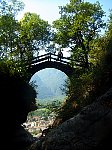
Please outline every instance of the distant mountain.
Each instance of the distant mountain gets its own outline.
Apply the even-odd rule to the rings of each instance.
[[[38,86],[36,90],[37,90],[38,93],[37,98],[40,99],[44,99],[57,97],[61,97],[63,93],[61,89],[62,89],[65,83],[65,81],[67,78],[67,76],[62,72],[56,69],[47,68],[47,69],[42,70],[33,75],[30,81],[35,81],[36,85]]]
[[[38,75],[35,75],[31,80],[31,81],[35,81],[35,83],[37,86],[36,90],[38,94],[37,97],[39,99],[44,99],[49,97],[50,98],[54,96],[54,95],[49,87],[47,87]]]

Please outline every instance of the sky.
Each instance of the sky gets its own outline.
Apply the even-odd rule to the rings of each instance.
[[[36,15],[40,15],[40,18],[46,20],[44,21],[48,21],[48,23],[52,24],[53,21],[59,18],[60,18],[59,10],[60,12],[59,6],[63,6],[67,4],[68,2],[69,4],[69,0],[21,0],[24,2],[25,6],[24,10],[23,11],[19,13],[18,18],[18,19],[22,18],[23,14],[26,12],[32,12],[38,14]],[[109,9],[112,9],[112,0],[99,0],[100,3],[103,9],[106,13],[107,18],[109,14]],[[85,1],[92,2],[90,3],[94,3],[98,0],[83,0]]]
[[[23,0],[24,4],[25,2],[25,7],[23,11],[19,13],[18,18],[16,19],[21,19],[23,16],[25,12],[37,13],[35,14],[40,15],[40,18],[46,21],[48,21],[49,24],[52,24],[53,21],[59,18],[60,18],[61,15],[59,14],[60,8],[59,10],[59,6],[65,6],[68,2],[69,4],[69,0]],[[112,9],[112,0],[99,0],[100,4],[101,4],[102,8],[106,13],[106,16],[108,16],[104,19],[107,19],[109,14],[109,9]],[[64,50],[63,56],[66,57],[66,56],[68,57],[70,56],[69,52],[68,52]],[[92,2],[90,3],[94,3],[98,0],[83,0],[85,1]],[[41,54],[44,54],[44,52],[41,52]]]
[[[19,14],[17,18],[18,20],[22,18],[25,12],[37,13],[35,14],[40,15],[40,18],[46,21],[48,21],[49,24],[52,24],[53,21],[59,18],[60,18],[61,14],[58,12],[60,11],[59,6],[65,6],[68,2],[69,4],[69,0],[21,0],[24,2],[25,6],[24,10],[21,12]],[[109,9],[112,9],[112,0],[99,0],[100,4],[101,4],[102,8],[106,13],[106,18],[103,18],[107,20],[108,18],[109,13]],[[83,0],[85,1],[92,2],[90,3],[94,3],[98,0]],[[68,52],[64,52],[64,56],[68,56]]]
[[[66,4],[70,1],[68,0],[22,0],[25,4],[25,6],[24,11],[23,10],[20,14],[19,12],[18,18],[21,18],[23,16],[24,12],[32,12],[37,13],[37,15],[40,15],[41,19],[45,19],[43,20],[48,21],[48,23],[52,24],[52,20],[53,21],[59,18],[60,17],[59,10],[59,6],[67,5]]]

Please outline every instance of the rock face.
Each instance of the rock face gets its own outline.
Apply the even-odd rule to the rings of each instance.
[[[109,91],[100,97],[93,103],[87,106],[77,115],[63,123],[62,124],[51,131],[45,136],[44,140],[41,141],[41,139],[35,143],[33,145],[31,149],[32,150],[79,150],[88,150],[103,149],[107,150],[108,149],[112,149],[112,87]]]
[[[34,143],[35,139],[33,136],[34,135],[31,135],[28,131],[24,129],[24,127],[19,125],[19,126],[14,129],[13,129],[11,133],[13,134],[11,135],[10,136],[10,140],[9,138],[10,143],[9,143],[8,148],[9,150],[9,148],[13,150],[27,150],[29,146],[33,143]]]
[[[2,148],[0,149],[9,150],[7,149],[16,150],[27,150],[28,146],[30,146],[34,141],[34,137],[24,129],[22,125],[27,119],[28,113],[37,109],[36,102],[35,97],[36,99],[36,92],[32,85],[29,84],[25,79],[25,77],[21,76],[21,72],[20,74],[13,70],[14,71],[12,74],[12,69],[10,68],[10,64],[8,67],[8,64],[3,62],[0,62],[0,107],[1,105],[0,114],[0,121],[1,136],[0,143]]]

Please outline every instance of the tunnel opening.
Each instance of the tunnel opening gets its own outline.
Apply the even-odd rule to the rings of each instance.
[[[60,109],[66,99],[66,95],[65,90],[66,86],[66,82],[68,78],[68,76],[63,72],[57,69],[53,68],[45,68],[35,73],[31,78],[29,82],[34,84],[36,92],[37,92],[37,96],[36,100],[38,108],[37,110],[33,111],[28,114],[27,120],[24,124],[30,133],[37,137],[37,136],[42,134],[45,129],[51,126],[57,115],[58,110]]]

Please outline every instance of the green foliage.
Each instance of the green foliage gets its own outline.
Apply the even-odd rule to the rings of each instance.
[[[0,13],[1,11],[0,16],[0,60],[5,60],[3,59],[7,60],[6,59],[8,60],[17,59],[17,54],[15,57],[18,42],[19,30],[19,25],[16,19],[15,18],[19,11],[23,10],[24,6],[23,2],[22,2],[18,0],[11,0],[10,2],[5,0],[1,2]]]
[[[26,12],[28,13],[25,13],[23,17],[20,21],[19,24],[20,22],[20,34],[19,38],[20,42],[18,46],[19,46],[18,49],[21,56],[21,58],[25,58],[25,56],[27,60],[32,60],[32,58],[37,54],[35,53],[39,54],[38,53],[41,49],[45,48],[45,45],[48,44],[50,35],[50,26],[47,21],[42,20],[39,15],[38,15],[34,13]]]
[[[0,15],[0,78],[1,83],[0,87],[1,95],[4,96],[3,106],[7,107],[5,109],[10,112],[9,106],[13,109],[13,112],[18,112],[14,114],[11,113],[13,120],[16,116],[18,121],[23,122],[24,118],[24,113],[31,112],[32,115],[40,115],[46,118],[53,112],[57,117],[62,122],[77,114],[83,107],[89,104],[95,100],[105,92],[112,86],[112,22],[112,12],[110,12],[110,17],[107,24],[107,30],[103,36],[100,36],[100,31],[104,28],[106,24],[104,22],[103,17],[105,14],[101,7],[99,2],[92,4],[91,3],[78,0],[72,0],[65,6],[63,6],[63,11],[61,15],[61,18],[53,22],[53,27],[56,29],[55,36],[53,31],[51,31],[51,26],[45,21],[40,18],[37,14],[28,12],[24,14],[24,16],[19,23],[16,19],[15,21],[15,16],[19,11],[23,9],[24,5],[21,1],[12,0],[10,5],[7,1],[2,1],[0,9],[1,14]],[[80,66],[75,66],[72,61],[71,63],[76,68],[74,73],[71,79],[67,83],[66,91],[67,95],[67,99],[62,106],[62,102],[54,101],[51,103],[44,104],[39,105],[39,110],[34,111],[36,106],[35,97],[35,84],[30,85],[26,82],[28,75],[26,71],[26,60],[29,64],[37,53],[43,48],[47,49],[48,48],[53,49],[55,44],[59,44],[63,48],[69,48],[71,53],[71,58]],[[8,94],[4,95],[4,90]],[[12,92],[8,92],[10,88]],[[7,101],[11,98],[11,102]],[[51,41],[52,45],[49,45]],[[19,117],[23,115],[23,118]],[[23,119],[20,121],[19,119]]]
[[[21,11],[24,7],[24,3],[18,0],[12,0],[9,2],[5,1],[2,1],[0,9],[1,14],[0,15],[0,60],[6,60],[6,59],[11,61],[11,60],[19,62],[19,64],[21,64],[25,65],[24,62],[27,61],[27,63],[30,63],[35,56],[37,56],[38,52],[44,48],[49,45],[49,41],[51,40],[51,27],[48,23],[48,22],[41,19],[40,16],[34,13],[30,13],[30,12],[25,13],[21,21],[17,21],[15,18],[19,11]]]
[[[38,116],[45,119],[46,120],[48,120],[49,115],[50,117],[51,111],[49,109],[43,108],[44,109],[39,109],[32,113],[32,115],[37,116]]]
[[[61,45],[61,47],[69,47],[72,53],[72,58],[82,66],[85,68],[87,68],[89,67],[89,63],[90,55],[89,57],[90,47],[90,43],[95,39],[98,37],[98,33],[102,30],[101,29],[105,27],[105,24],[102,18],[103,18],[104,14],[105,14],[100,5],[101,4],[97,2],[94,4],[92,4],[88,2],[84,2],[77,0],[71,0],[70,3],[63,7],[63,11],[60,19],[56,20],[53,24],[57,31],[54,38],[55,42]]]
[[[107,30],[103,36],[100,36],[99,32],[102,27],[106,27],[102,19],[104,13],[99,3],[91,4],[88,2],[80,2],[76,0],[72,0],[68,5],[64,7],[64,11],[62,17],[58,20],[54,22],[54,26],[56,27],[57,31],[55,39],[57,43],[60,41],[60,44],[65,47],[70,47],[72,51],[72,56],[73,60],[76,60],[80,67],[77,66],[75,71],[72,77],[67,83],[67,87],[68,87],[66,91],[68,97],[67,97],[66,101],[59,111],[59,113],[54,123],[54,126],[58,125],[64,121],[72,117],[78,113],[83,107],[91,103],[97,99],[97,98],[103,94],[111,87],[112,87],[112,78],[111,80],[112,74],[112,14],[110,11],[110,17],[107,25]],[[85,62],[88,62],[89,66],[86,70],[85,68]],[[66,30],[63,29],[65,28]]]
[[[14,50],[15,52],[15,48],[17,44],[18,35],[17,30],[18,32],[18,27],[19,27],[17,22],[13,16],[11,15],[7,15],[9,14],[2,16],[0,16],[0,59],[12,59],[12,54]]]
[[[0,14],[4,16],[5,15],[11,15],[15,16],[21,11],[24,9],[24,3],[22,1],[16,0],[12,0],[8,1],[6,0],[2,0],[0,3]]]
[[[58,100],[50,102],[47,101],[47,103],[44,103],[38,102],[37,106],[38,104],[38,109],[29,113],[29,116],[40,116],[42,118],[46,119],[46,120],[50,117],[55,117],[58,113],[59,110],[62,105],[63,102],[62,102]]]

